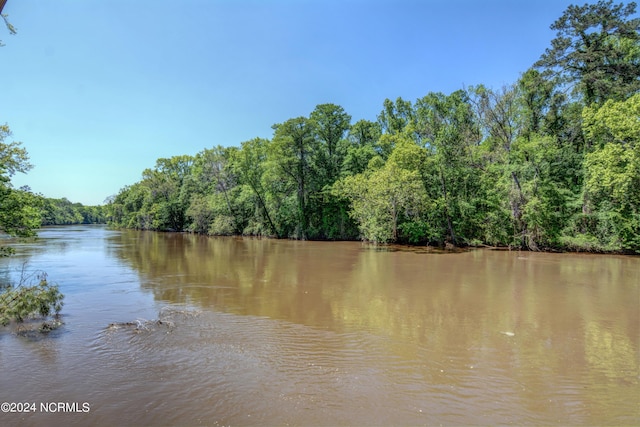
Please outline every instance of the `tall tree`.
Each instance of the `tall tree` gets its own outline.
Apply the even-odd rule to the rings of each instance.
[[[310,212],[309,207],[309,197],[311,189],[311,174],[313,158],[316,151],[317,141],[314,137],[315,131],[313,122],[304,117],[297,117],[273,126],[275,131],[272,146],[273,160],[283,174],[294,183],[296,189],[297,215],[295,229],[292,234],[298,238],[304,239],[308,238]]]
[[[340,169],[345,153],[344,147],[341,143],[350,127],[351,116],[346,113],[342,107],[334,104],[320,104],[314,109],[310,115],[310,120],[313,121],[314,129],[318,140],[318,144],[315,161],[316,165],[316,174],[322,177],[322,186],[327,185],[331,185],[338,177]]]
[[[431,93],[416,101],[416,133],[420,135],[420,142],[432,156],[427,164],[428,169],[423,174],[426,189],[434,200],[446,229],[443,235],[447,243],[460,244],[472,238],[472,224],[475,220],[474,209],[475,187],[478,183],[475,177],[479,171],[472,168],[472,146],[478,144],[480,140],[479,128],[473,112],[468,94],[460,89],[447,96],[441,93]]]
[[[557,31],[556,38],[552,40],[551,45],[536,63],[535,66],[557,73],[567,82],[575,84],[584,97],[584,101],[588,105],[595,102],[601,104],[608,99],[623,100],[640,89],[640,18],[631,18],[636,12],[636,2],[614,5],[612,0],[601,0],[594,4],[586,4],[582,6],[570,5],[560,18],[551,25],[551,29]]]
[[[394,102],[386,98],[383,103],[383,109],[378,116],[378,122],[381,126],[384,132],[390,134],[396,134],[402,132],[407,127],[411,125],[414,119],[413,114],[413,109],[410,101],[403,100],[400,96]]]
[[[342,107],[334,104],[319,104],[311,113],[309,118],[312,123],[317,143],[312,162],[312,193],[310,210],[309,237],[316,239],[344,239],[348,234],[352,224],[347,213],[348,205],[333,195],[330,190],[334,182],[339,178],[348,148],[348,142],[345,138],[350,128],[351,116],[345,112]]]
[[[381,154],[378,143],[382,134],[381,125],[377,122],[373,122],[366,120],[359,120],[350,129],[347,139],[348,143],[344,160],[342,166],[342,170],[343,174],[357,174],[365,171],[370,160],[377,155]]]

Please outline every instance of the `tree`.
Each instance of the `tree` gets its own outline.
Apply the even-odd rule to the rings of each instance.
[[[412,123],[414,119],[413,114],[413,109],[410,101],[406,101],[399,97],[394,102],[386,98],[383,103],[383,109],[378,116],[378,122],[385,133],[392,134],[396,134],[401,132]]]
[[[382,134],[382,130],[379,123],[366,120],[360,120],[353,125],[350,130],[347,139],[348,143],[342,167],[342,174],[357,174],[365,171],[370,160],[377,155],[381,154],[379,148],[378,143]]]
[[[203,233],[237,233],[306,239],[344,239],[357,237],[378,242],[391,241],[445,245],[476,245],[485,243],[538,250],[572,248],[606,250],[637,250],[640,235],[638,165],[637,94],[640,89],[640,18],[634,18],[636,4],[614,5],[611,0],[600,0],[594,5],[570,6],[551,27],[558,32],[549,49],[514,83],[495,90],[481,86],[446,94],[433,92],[415,101],[385,99],[376,121],[361,120],[351,125],[351,117],[337,104],[319,104],[308,117],[292,118],[274,126],[273,138],[245,141],[239,149],[216,147],[198,154],[182,179],[167,159],[160,159],[156,169],[145,171],[142,182],[124,189],[109,206],[114,218],[130,226],[170,230],[184,228]]]
[[[374,162],[368,170],[361,174],[345,177],[334,185],[333,191],[336,196],[348,199],[351,205],[350,215],[356,220],[362,238],[375,243],[394,242],[400,240],[400,232],[403,221],[417,223],[425,210],[426,202],[426,195],[419,172],[412,163],[419,160],[424,153],[412,141],[405,138],[399,142],[388,162],[381,167],[377,167]]]
[[[585,156],[585,189],[590,205],[585,219],[591,224],[589,228],[581,230],[597,237],[599,246],[606,249],[621,249],[640,252],[640,120],[640,93],[624,101],[607,101],[601,108],[589,107],[583,111],[585,136],[593,141],[596,149]]]
[[[333,184],[338,177],[340,169],[345,153],[343,139],[350,127],[351,116],[346,113],[342,107],[334,104],[321,104],[316,107],[310,116],[318,143],[315,159],[315,173],[322,176],[321,186]]]
[[[250,229],[245,231],[249,234],[259,234],[274,235],[278,237],[282,237],[281,231],[272,218],[273,213],[269,204],[269,195],[264,180],[267,163],[270,141],[260,138],[255,138],[241,144],[240,150],[234,151],[231,157],[231,168],[238,177],[241,184],[249,187],[250,191],[256,199],[257,203],[253,203],[257,208],[249,220],[250,225]]]
[[[27,237],[35,235],[35,230],[39,227],[41,222],[39,204],[39,199],[26,189],[14,190],[9,179],[17,172],[25,173],[32,168],[27,152],[19,142],[6,143],[5,140],[13,134],[7,124],[0,126],[0,230],[12,235]]]
[[[193,214],[197,212],[198,226],[191,225],[190,229],[201,233],[220,234],[231,234],[242,231],[242,219],[236,213],[234,193],[237,189],[237,179],[232,169],[230,159],[235,148],[225,148],[219,145],[211,149],[206,149],[196,155],[191,175],[196,184],[196,188],[188,193],[195,193],[191,198],[190,204],[186,214],[190,219],[195,220]],[[206,227],[203,222],[208,216],[210,224]]]
[[[640,18],[630,18],[636,12],[636,3],[614,5],[612,0],[601,0],[594,4],[586,4],[582,6],[570,5],[562,16],[551,25],[551,29],[557,31],[556,38],[552,40],[551,45],[536,63],[536,67],[556,73],[569,83],[576,84],[587,105],[594,103],[602,104],[609,99],[621,100],[626,98],[640,89]]]
[[[11,177],[17,172],[25,173],[33,167],[29,162],[29,158],[26,149],[22,148],[20,142],[5,143],[6,138],[11,137],[12,133],[8,125],[6,124],[0,126],[0,183],[5,185],[9,183]]]
[[[478,170],[473,167],[472,147],[480,142],[480,134],[476,118],[473,113],[468,95],[465,91],[459,90],[447,96],[441,93],[431,93],[416,101],[416,121],[414,133],[418,135],[419,142],[431,154],[422,174],[425,188],[435,202],[435,208],[442,221],[436,221],[443,224],[445,229],[442,235],[447,243],[456,245],[471,241],[480,218],[475,215],[477,198],[476,194]]]
[[[531,250],[554,247],[558,245],[558,239],[570,216],[568,209],[568,202],[571,198],[571,193],[561,181],[557,181],[558,169],[562,169],[562,162],[558,161],[561,157],[560,153],[561,149],[554,137],[532,134],[516,138],[509,156],[509,169],[512,175],[517,178],[517,196],[510,196],[510,201],[519,200],[516,222],[516,226],[514,236],[518,245]]]
[[[342,239],[348,236],[352,224],[347,213],[348,208],[347,204],[333,196],[330,190],[332,185],[339,177],[348,147],[348,142],[345,137],[350,128],[351,116],[346,113],[342,107],[334,104],[322,104],[317,106],[310,115],[316,141],[315,152],[312,158],[311,200],[309,226],[309,237],[316,239]]]
[[[28,160],[28,154],[19,142],[5,143],[5,138],[12,136],[9,128],[6,124],[0,127],[0,231],[12,235],[24,237],[35,236],[35,230],[40,226],[41,220],[40,204],[42,199],[25,189],[15,190],[11,187],[10,178],[17,172],[25,173],[32,167]],[[32,315],[39,315],[46,318],[52,313],[57,315],[62,307],[63,296],[59,291],[58,286],[48,282],[45,275],[41,275],[37,285],[30,285],[22,282],[15,286],[9,283],[0,283],[0,325],[5,325],[14,320],[20,322]],[[43,323],[41,330],[49,330],[61,324],[57,321]],[[5,248],[0,248],[0,255],[5,256],[12,252]]]
[[[574,176],[575,157],[570,155],[572,147],[560,144],[551,124],[554,111],[554,82],[545,81],[536,70],[530,70],[521,77],[517,84],[494,91],[481,87],[475,88],[475,105],[486,137],[482,143],[483,173],[481,177],[485,206],[490,207],[484,227],[486,240],[534,250],[547,247],[557,246],[560,235],[571,215],[568,205],[570,201],[577,197],[571,190],[576,190],[566,178],[568,172]]]
[[[161,230],[183,231],[186,224],[186,212],[189,203],[190,195],[188,187],[184,185],[190,175],[194,157],[185,155],[168,158],[157,159],[155,169],[148,169],[143,172],[143,182],[151,190],[152,205],[150,209],[153,223],[152,229]]]
[[[42,198],[35,195],[29,191],[22,189],[17,190],[10,188],[0,188],[0,230],[10,235],[22,237],[32,237],[36,236],[36,231],[40,226],[42,222],[41,212]]]
[[[108,223],[113,226],[136,229],[149,230],[153,229],[153,219],[151,211],[152,199],[151,191],[149,187],[141,182],[122,188],[116,196],[111,199],[107,207],[108,215],[109,219]]]
[[[272,146],[272,159],[279,169],[294,185],[296,189],[296,223],[293,236],[303,239],[308,238],[310,213],[311,171],[314,156],[317,149],[317,141],[314,137],[315,130],[314,123],[305,117],[298,117],[273,126],[275,131]]]

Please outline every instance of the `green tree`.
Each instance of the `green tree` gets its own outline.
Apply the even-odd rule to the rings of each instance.
[[[461,90],[447,96],[441,93],[431,93],[416,101],[416,123],[414,132],[417,136],[420,143],[431,154],[422,173],[425,188],[435,203],[434,208],[438,213],[431,219],[436,222],[428,227],[434,230],[438,224],[443,229],[438,240],[456,245],[472,242],[475,238],[475,231],[482,219],[477,215],[478,194],[477,190],[479,170],[473,166],[474,147],[480,143],[480,134],[478,124],[472,108],[468,94]]]
[[[184,185],[190,175],[194,157],[185,155],[168,158],[157,159],[155,169],[148,169],[143,172],[143,182],[151,191],[152,204],[150,211],[153,224],[152,228],[156,230],[163,230],[184,231],[186,224],[186,213],[191,195],[187,186]]]
[[[293,237],[304,239],[308,238],[311,211],[310,206],[310,196],[312,189],[312,167],[317,148],[318,142],[315,136],[315,127],[313,122],[304,117],[298,117],[273,126],[275,131],[273,141],[271,145],[273,162],[278,167],[280,172],[294,185],[296,194],[296,210],[295,229],[289,234]]]
[[[608,250],[636,250],[638,233],[637,110],[635,94],[640,90],[640,51],[639,18],[633,18],[636,4],[615,5],[609,0],[590,5],[570,6],[552,26],[557,35],[539,61],[513,84],[496,90],[481,86],[448,94],[431,93],[415,101],[385,99],[377,121],[360,120],[354,124],[342,107],[334,104],[319,104],[308,117],[293,118],[273,126],[274,138],[245,141],[240,148],[213,147],[197,154],[192,165],[174,159],[160,159],[155,169],[145,171],[142,181],[122,190],[108,206],[112,222],[134,227],[167,230],[187,229],[208,234],[238,233],[304,239],[345,239],[359,235],[366,240],[463,245],[486,243],[532,249],[569,248]],[[575,96],[567,95],[572,84]]]
[[[266,179],[266,172],[270,141],[262,138],[255,138],[241,144],[240,150],[234,151],[231,157],[231,167],[242,185],[248,187],[249,191],[242,192],[240,196],[246,203],[242,203],[246,212],[245,217],[249,220],[242,233],[258,235],[274,235],[278,237],[283,237],[282,232],[273,219],[274,214],[270,200],[273,194]],[[249,206],[255,206],[255,209],[247,208]],[[255,197],[255,203],[250,199]]]
[[[482,87],[475,88],[476,108],[486,136],[479,151],[483,158],[483,173],[481,177],[484,198],[488,211],[484,239],[494,244],[499,243],[534,249],[556,246],[561,233],[571,215],[570,201],[577,197],[572,191],[571,183],[566,179],[567,172],[574,173],[575,157],[570,155],[571,147],[560,144],[550,124],[554,113],[554,83],[545,81],[534,69],[524,74],[519,83],[496,92]]]
[[[601,0],[594,4],[586,4],[582,6],[570,5],[560,18],[551,25],[551,29],[557,31],[556,38],[552,40],[551,45],[536,63],[537,67],[557,73],[567,82],[576,84],[587,105],[595,102],[601,104],[610,99],[622,100],[640,89],[640,18],[631,18],[636,12],[636,2],[614,5],[612,0]]]
[[[342,165],[342,174],[347,175],[353,175],[361,173],[365,171],[370,160],[381,153],[380,152],[378,143],[382,134],[382,130],[379,123],[366,120],[360,120],[353,125],[350,130],[347,139],[348,142],[344,159]]]
[[[74,204],[65,198],[59,199],[51,199],[43,198],[42,219],[42,225],[61,225],[78,224],[83,223],[84,217],[80,209],[81,205],[79,206]]]
[[[32,167],[28,160],[28,155],[25,149],[17,142],[5,143],[6,138],[12,136],[9,128],[6,124],[0,127],[0,232],[23,237],[35,236],[35,231],[41,224],[40,210],[41,198],[24,189],[14,190],[9,179],[17,172],[25,173]],[[10,283],[0,283],[0,325],[5,325],[14,320],[20,322],[32,315],[39,315],[46,318],[52,313],[57,315],[62,307],[63,296],[59,291],[58,286],[48,282],[45,276],[41,276],[38,284],[34,285],[23,283],[14,286]],[[50,329],[59,326],[59,321],[43,323],[42,328]],[[7,248],[0,248],[0,254],[4,256],[12,253]]]
[[[188,227],[193,231],[214,234],[231,234],[241,232],[243,228],[242,219],[237,212],[235,204],[235,194],[238,190],[237,178],[231,166],[232,153],[237,148],[226,148],[218,146],[211,149],[206,149],[196,155],[190,177],[195,181],[195,188],[187,192],[192,193],[190,205],[186,213],[188,218],[194,220],[197,216],[197,227],[193,223]],[[209,216],[210,224],[205,229],[202,221]],[[192,215],[197,212],[196,217]]]
[[[390,134],[397,134],[402,132],[414,122],[414,113],[411,102],[398,97],[395,102],[388,99],[385,99],[383,103],[383,109],[378,116],[378,122],[380,125],[383,132]]]
[[[317,106],[310,115],[317,142],[312,160],[311,199],[309,229],[309,237],[316,239],[343,239],[348,237],[353,228],[353,224],[348,215],[348,205],[343,201],[334,197],[331,191],[331,186],[339,178],[349,144],[345,137],[350,128],[351,116],[346,113],[342,107],[334,104],[322,104]]]
[[[36,231],[40,226],[42,221],[41,216],[41,209],[42,199],[29,191],[22,189],[16,190],[12,188],[0,188],[0,230],[8,234],[23,237],[32,237],[36,236]]]
[[[405,138],[400,140],[390,159],[383,166],[378,167],[375,162],[363,173],[346,177],[337,182],[333,187],[333,191],[336,196],[346,198],[351,204],[350,214],[357,223],[362,238],[375,243],[395,242],[401,239],[400,231],[403,223],[418,224],[426,206],[426,195],[420,175],[413,162],[419,160],[423,153],[411,140]],[[414,228],[408,227],[409,231],[413,232]]]
[[[132,185],[122,188],[117,195],[112,198],[107,206],[108,218],[108,222],[111,226],[147,230],[153,229],[153,218],[150,209],[152,202],[151,188],[144,184],[139,182]]]
[[[601,107],[588,107],[583,110],[585,136],[591,140],[596,148],[585,156],[585,192],[588,196],[589,203],[584,220],[589,226],[584,230],[597,238],[599,247],[606,249],[621,249],[640,252],[640,120],[640,94],[636,94],[625,101],[608,101]]]
[[[555,178],[561,173],[562,163],[557,160],[561,158],[559,146],[556,139],[550,136],[541,136],[537,134],[533,134],[517,138],[509,155],[509,162],[511,174],[517,178],[517,196],[511,196],[510,200],[516,200],[520,202],[515,232],[519,245],[534,250],[545,248],[556,247],[561,233],[571,213],[568,209],[568,202],[571,198],[571,192],[560,182]]]
[[[343,139],[350,128],[351,116],[346,113],[342,107],[334,104],[322,104],[317,106],[310,115],[310,119],[313,123],[313,127],[318,141],[315,157],[315,173],[321,180],[321,186],[333,184],[338,177],[342,163],[344,158],[346,145]]]
[[[13,235],[25,237],[35,236],[35,231],[40,225],[41,221],[39,205],[39,199],[26,189],[15,190],[12,186],[10,180],[16,172],[25,173],[32,168],[27,152],[20,142],[5,142],[12,134],[7,124],[0,126],[0,231]]]

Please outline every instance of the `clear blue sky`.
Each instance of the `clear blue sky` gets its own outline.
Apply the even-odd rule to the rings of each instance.
[[[586,1],[542,0],[415,0],[260,0],[90,0],[8,0],[4,12],[19,32],[13,37],[1,26],[0,38],[7,46],[0,48],[0,122],[10,124],[14,140],[23,142],[35,167],[26,175],[15,175],[13,186],[29,185],[34,192],[85,204],[100,204],[123,187],[140,180],[143,169],[153,167],[157,158],[196,153],[216,145],[237,145],[256,136],[272,138],[272,125],[294,117],[306,116],[321,102],[341,105],[355,120],[375,120],[385,98],[415,100],[432,91],[448,93],[467,86],[481,84],[494,88],[513,83],[539,58],[556,34],[548,28],[571,3],[582,4]]]

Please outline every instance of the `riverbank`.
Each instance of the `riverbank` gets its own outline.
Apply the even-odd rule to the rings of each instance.
[[[536,252],[559,253],[584,253],[610,255],[640,255],[640,253],[636,251],[617,249],[609,249],[597,244],[593,242],[585,242],[581,244],[577,242],[563,246],[549,247],[538,247],[532,248],[524,246],[506,245],[499,245],[495,246],[477,242],[469,244],[455,245],[448,243],[440,245],[398,243],[391,242],[379,243],[354,238],[350,239],[314,239],[280,238],[274,236],[231,234],[218,235],[203,233],[195,233],[191,231],[149,230],[134,229],[132,230],[143,231],[149,231],[167,233],[181,233],[192,234],[215,238],[216,237],[243,237],[261,239],[305,241],[344,242],[359,242],[373,245],[384,250],[403,250],[424,253],[456,253],[472,249],[484,249],[502,251],[519,251]],[[127,228],[108,225],[109,228],[116,230],[127,230]]]

